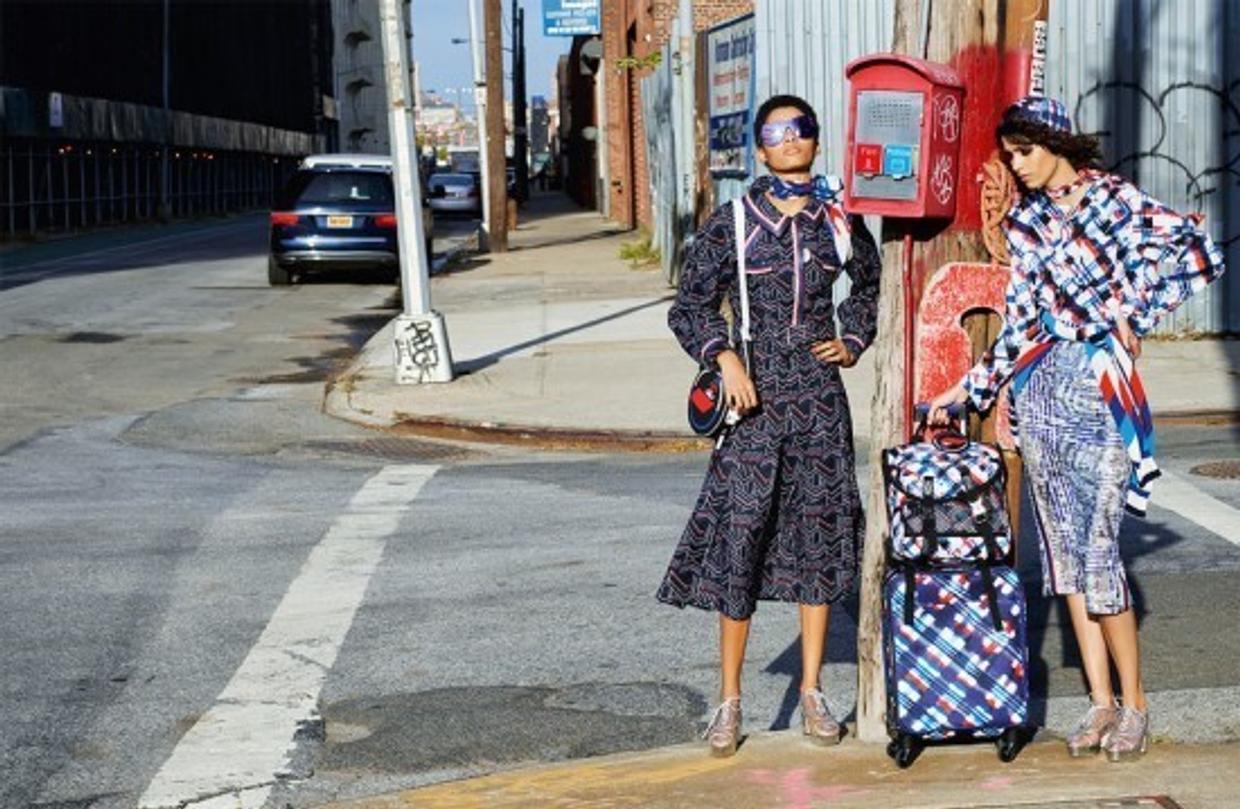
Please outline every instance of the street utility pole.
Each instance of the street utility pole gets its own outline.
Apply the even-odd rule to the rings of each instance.
[[[428,259],[424,249],[425,235],[421,215],[422,201],[415,158],[416,147],[411,93],[401,0],[380,0],[380,20],[394,185],[398,243],[400,259],[403,313],[394,320],[395,381],[399,384],[452,381],[453,375],[449,346],[442,316],[430,309]]]
[[[872,410],[870,478],[863,487],[868,492],[866,530],[862,560],[858,648],[857,736],[861,741],[879,743],[887,741],[881,610],[886,518],[881,457],[882,448],[908,442],[907,426],[914,402],[906,400],[905,374],[914,372],[906,366],[904,327],[907,318],[914,318],[925,285],[946,265],[964,262],[986,266],[991,261],[984,238],[982,184],[979,180],[987,168],[1001,167],[992,134],[1006,105],[1031,89],[1032,69],[1042,70],[1033,46],[1045,33],[1045,4],[1039,0],[958,0],[952,3],[933,3],[928,0],[896,0],[894,52],[946,64],[961,63],[960,76],[969,99],[957,175],[959,189],[955,219],[950,223],[884,218],[882,230],[882,259],[877,336],[875,343],[876,387]],[[966,331],[978,338],[973,348],[979,353],[993,338],[993,327],[980,324],[978,334],[966,323]],[[911,304],[906,306],[902,278],[911,278]],[[961,54],[985,55],[960,60]]]
[[[475,114],[478,135],[482,201],[482,222],[479,243],[479,250],[486,253],[490,248],[492,225],[490,203],[489,164],[487,126],[487,86],[484,67],[484,45],[476,5],[479,0],[467,0],[469,17],[471,58],[473,63]]]
[[[513,0],[513,117],[514,137],[515,197],[522,202],[528,200],[528,121],[526,91],[524,35],[524,10],[518,7],[518,0]]]
[[[489,196],[487,218],[490,226],[489,249],[493,252],[506,252],[508,248],[506,210],[507,206],[506,174],[504,148],[504,125],[501,0],[483,0],[484,6],[486,89],[486,127],[487,173],[483,180],[488,186]]]

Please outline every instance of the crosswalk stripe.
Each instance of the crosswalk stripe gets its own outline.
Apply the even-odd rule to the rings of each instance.
[[[1240,546],[1240,511],[1226,503],[1213,497],[1178,475],[1164,470],[1153,488],[1153,504],[1170,510],[1226,540]]]
[[[403,513],[439,467],[420,465],[386,466],[361,487],[310,554],[274,612],[263,633],[212,706],[181,739],[138,803],[144,809],[163,809],[203,800],[197,806],[258,807],[264,802],[271,785],[288,764],[289,749],[299,725],[317,719],[317,698],[383,553],[387,538],[397,530]]]

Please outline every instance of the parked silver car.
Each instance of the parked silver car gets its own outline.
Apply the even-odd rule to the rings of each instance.
[[[478,176],[471,173],[435,173],[430,176],[427,182],[427,195],[431,209],[436,211],[475,214],[481,214],[481,190]]]

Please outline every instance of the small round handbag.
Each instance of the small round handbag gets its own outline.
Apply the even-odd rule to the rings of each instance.
[[[689,390],[687,411],[690,428],[698,435],[716,437],[725,429],[739,422],[740,414],[728,408],[722,372],[717,366],[703,366],[697,373]],[[732,201],[734,232],[737,248],[737,279],[740,304],[740,334],[746,370],[750,372],[750,319],[744,248],[745,238],[743,204],[739,198]]]
[[[722,372],[716,368],[701,368],[695,377],[689,390],[688,401],[688,421],[691,429],[698,435],[714,437],[724,426],[728,408],[724,389]]]

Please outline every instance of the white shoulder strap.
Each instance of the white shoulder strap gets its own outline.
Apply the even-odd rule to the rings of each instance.
[[[736,258],[738,277],[738,287],[741,309],[741,326],[740,331],[743,342],[747,343],[751,342],[749,302],[747,283],[746,262],[746,240],[743,199],[739,197],[732,201],[736,247]]]

